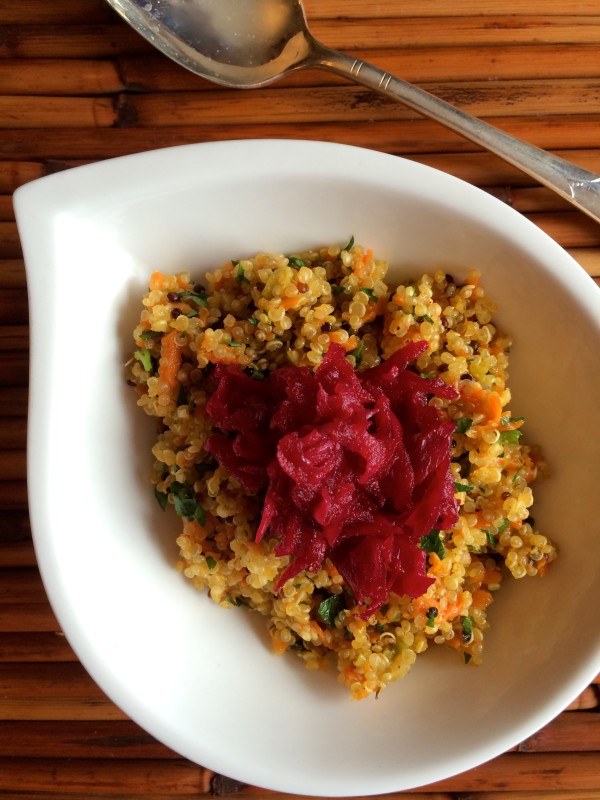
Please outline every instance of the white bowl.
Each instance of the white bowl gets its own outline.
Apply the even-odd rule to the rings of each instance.
[[[273,790],[330,796],[375,794],[408,789],[443,779],[495,757],[544,726],[577,696],[600,670],[600,554],[598,550],[600,389],[600,290],[555,242],[498,200],[450,176],[393,156],[333,144],[273,141],[239,141],[167,149],[99,163],[41,179],[16,191],[15,207],[26,260],[31,309],[32,367],[28,478],[35,548],[49,598],[65,633],[86,669],[113,701],[146,730],[184,756],[222,774]],[[460,275],[476,266],[488,291],[499,303],[498,322],[515,337],[512,359],[513,412],[526,416],[528,438],[543,445],[554,475],[537,487],[536,522],[560,547],[560,557],[545,578],[506,582],[493,607],[482,667],[465,667],[452,652],[427,652],[408,675],[374,700],[351,702],[331,672],[307,672],[297,658],[272,655],[260,619],[242,610],[227,612],[190,587],[174,568],[179,520],[158,510],[148,482],[154,423],[139,411],[122,373],[141,299],[151,270],[202,272],[227,260],[266,251],[290,252],[321,244],[345,242],[351,235],[389,261],[397,278],[440,267]]]

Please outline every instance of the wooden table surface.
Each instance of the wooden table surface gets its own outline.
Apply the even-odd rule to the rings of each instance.
[[[28,312],[25,274],[10,194],[19,186],[41,176],[100,159],[185,143],[256,137],[304,138],[349,143],[408,157],[460,177],[500,197],[553,237],[600,284],[600,226],[519,172],[434,123],[360,87],[316,70],[297,73],[269,88],[244,92],[218,88],[174,65],[129,29],[101,0],[0,0],[0,447],[0,797],[51,799],[117,797],[131,800],[228,795],[233,798],[278,797],[274,793],[242,785],[185,760],[155,741],[114,706],[86,674],[61,632],[43,591],[31,539],[26,496],[26,408],[28,389]],[[314,32],[324,43],[359,55],[522,138],[600,173],[600,0],[308,0],[305,5]],[[465,774],[397,796],[435,800],[586,800],[600,797],[600,687],[597,681],[551,724],[511,752]]]

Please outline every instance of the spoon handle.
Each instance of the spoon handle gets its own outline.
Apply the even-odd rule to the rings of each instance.
[[[368,63],[331,49],[314,41],[310,66],[316,66],[327,69],[384,94],[435,120],[502,158],[556,192],[596,221],[600,223],[600,176],[516,138],[458,109],[424,90],[391,75]]]

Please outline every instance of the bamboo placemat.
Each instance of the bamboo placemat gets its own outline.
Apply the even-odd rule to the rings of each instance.
[[[490,191],[533,221],[570,252],[577,262],[600,284],[600,227],[519,172],[434,123],[360,87],[318,71],[299,72],[266,89],[236,93],[211,85],[169,62],[120,21],[102,0],[0,0],[0,797],[49,799],[118,797],[127,800],[222,796],[244,799],[279,795],[242,785],[186,761],[151,738],[114,706],[92,682],[68,645],[47,602],[36,565],[28,519],[26,488],[26,425],[28,370],[28,316],[25,274],[11,201],[12,191],[32,179],[81,164],[148,149],[195,142],[258,137],[305,138],[349,143],[404,156],[444,170]],[[361,56],[520,137],[600,173],[600,3],[596,0],[421,0],[305,0],[313,32],[325,43]],[[597,680],[557,719],[513,751],[461,776],[397,796],[441,800],[587,800],[600,797],[600,687]]]

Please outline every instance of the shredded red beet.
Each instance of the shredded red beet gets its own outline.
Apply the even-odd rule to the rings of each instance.
[[[419,547],[420,539],[435,528],[448,529],[456,522],[458,509],[450,466],[453,424],[428,403],[431,397],[456,398],[456,391],[439,379],[426,379],[408,368],[427,347],[424,341],[409,344],[376,367],[358,374],[345,357],[344,347],[333,343],[316,371],[290,366],[276,369],[266,381],[256,381],[234,366],[218,365],[215,371],[216,389],[205,409],[218,430],[208,438],[205,447],[249,493],[266,488],[262,517],[255,540],[259,541],[267,535],[277,539],[276,555],[291,555],[292,561],[279,580],[278,587],[303,570],[317,570],[328,556],[360,604],[365,604],[369,614],[385,603],[391,592],[419,597],[432,582],[426,575],[426,553]]]

